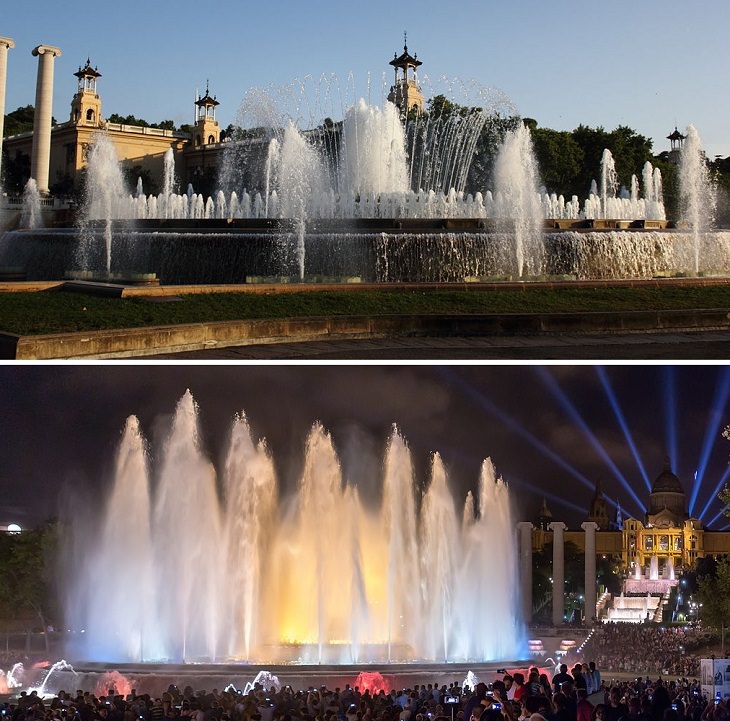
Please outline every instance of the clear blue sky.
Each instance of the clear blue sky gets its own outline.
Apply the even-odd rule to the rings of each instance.
[[[8,58],[6,112],[34,102],[37,62],[30,50],[40,43],[59,46],[64,54],[55,61],[54,117],[59,121],[67,120],[76,82],[73,74],[89,57],[103,75],[99,83],[104,115],[131,114],[154,123],[169,118],[178,124],[192,121],[195,90],[204,91],[207,78],[220,103],[218,118],[223,127],[235,120],[246,90],[287,84],[307,76],[331,78],[327,83],[306,81],[304,93],[310,106],[317,91],[338,98],[327,101],[338,108],[362,95],[379,104],[383,88],[392,78],[389,60],[402,50],[404,29],[408,32],[408,47],[424,62],[419,75],[426,88],[446,89],[443,77],[494,88],[507,95],[520,115],[537,119],[539,126],[568,131],[581,124],[610,130],[623,124],[652,139],[655,153],[669,148],[666,137],[676,125],[682,130],[690,123],[697,128],[708,156],[730,156],[730,95],[728,91],[730,0],[615,0],[609,2],[570,0],[431,0],[388,2],[381,0],[282,0],[272,3],[223,0],[216,3],[158,0],[152,3],[82,2],[78,0],[35,0],[29,3],[13,3],[3,12],[0,33],[17,41]]]

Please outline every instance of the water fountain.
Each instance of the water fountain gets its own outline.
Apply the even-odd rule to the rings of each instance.
[[[23,203],[20,222],[20,227],[25,229],[34,230],[42,226],[41,205],[41,197],[34,179],[30,178],[26,184],[23,194]]]
[[[172,152],[166,159],[161,194],[147,196],[139,182],[133,195],[124,188],[112,144],[100,133],[89,158],[89,192],[80,228],[6,232],[0,243],[0,265],[23,267],[29,279],[56,279],[70,272],[90,272],[98,278],[155,273],[162,283],[233,283],[288,280],[358,280],[374,282],[454,282],[514,279],[616,279],[727,273],[730,268],[730,233],[699,227],[713,215],[701,200],[709,185],[696,132],[690,127],[682,156],[682,190],[689,228],[667,228],[663,204],[661,174],[647,162],[628,190],[617,188],[614,161],[609,151],[604,151],[598,181],[584,202],[542,192],[529,133],[524,126],[506,134],[496,154],[491,188],[467,189],[468,175],[478,150],[479,137],[494,107],[439,119],[435,114],[402,125],[394,105],[372,106],[361,99],[342,111],[342,121],[302,130],[294,118],[271,109],[273,100],[255,92],[244,103],[260,126],[247,141],[230,141],[220,177],[220,189],[207,198],[189,188],[177,193]]]
[[[320,424],[310,430],[296,494],[285,497],[278,484],[274,460],[265,442],[254,440],[245,415],[234,418],[225,462],[216,470],[202,447],[197,406],[188,391],[177,404],[169,436],[157,456],[154,473],[138,419],[128,418],[117,455],[112,489],[96,524],[75,523],[68,549],[83,548],[84,562],[75,561],[66,573],[66,625],[81,632],[73,655],[92,661],[224,662],[317,664],[431,662],[477,662],[518,657],[525,646],[524,631],[514,612],[518,609],[514,529],[507,489],[488,459],[482,465],[477,494],[468,496],[462,511],[457,512],[444,465],[438,454],[433,455],[430,480],[422,498],[417,497],[412,453],[395,427],[384,455],[381,491],[367,494],[346,482],[333,440]],[[500,633],[474,633],[474,619],[486,617]],[[99,593],[98,583],[112,573],[117,593]]]
[[[654,555],[650,557],[649,576],[648,576],[649,580],[655,581],[659,579],[658,557]]]
[[[690,227],[694,257],[694,271],[699,272],[701,254],[704,242],[714,222],[716,200],[698,133],[694,126],[689,125],[681,152],[679,180],[683,217]]]

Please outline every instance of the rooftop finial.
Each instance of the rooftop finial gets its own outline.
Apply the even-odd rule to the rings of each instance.
[[[404,51],[408,52],[407,51],[407,32],[408,31],[404,30]]]

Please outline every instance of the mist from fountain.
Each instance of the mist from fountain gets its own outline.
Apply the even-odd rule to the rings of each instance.
[[[445,466],[437,453],[433,458],[430,482],[422,499],[418,498],[411,450],[394,426],[383,462],[382,495],[379,503],[346,481],[331,435],[318,423],[310,430],[296,495],[282,497],[273,459],[265,441],[255,441],[245,415],[235,417],[222,470],[217,472],[202,446],[197,407],[189,391],[179,400],[168,436],[151,471],[150,451],[135,417],[128,419],[117,455],[112,490],[96,523],[77,523],[68,549],[83,549],[84,557],[66,570],[66,621],[72,629],[84,629],[76,657],[112,661],[223,661],[335,663],[420,661],[493,660],[518,657],[525,644],[524,629],[516,617],[518,607],[514,528],[507,489],[487,459],[482,466],[477,497],[468,497],[465,509],[457,512]],[[98,583],[105,573],[113,573],[118,594],[99,593]],[[500,633],[476,634],[473,623],[486,616]]]

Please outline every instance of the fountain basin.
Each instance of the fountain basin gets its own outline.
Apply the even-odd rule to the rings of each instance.
[[[138,694],[149,694],[156,697],[167,691],[171,683],[182,689],[189,685],[196,691],[217,689],[221,691],[232,685],[236,690],[244,690],[262,671],[270,678],[275,676],[281,686],[290,685],[295,691],[325,685],[330,689],[360,686],[362,690],[367,684],[366,676],[376,675],[387,690],[407,688],[428,683],[449,684],[455,681],[461,684],[470,671],[479,679],[490,681],[501,676],[503,670],[526,669],[529,661],[502,661],[498,663],[437,663],[337,665],[331,664],[303,665],[268,665],[226,662],[217,664],[168,664],[164,663],[122,664],[75,661],[68,666],[50,672],[45,691],[53,696],[61,689],[79,689],[102,695],[112,688],[124,695],[134,688]],[[38,678],[25,678],[30,686],[39,686],[45,671],[41,669],[37,674]]]
[[[568,221],[547,221],[539,240],[542,257],[530,265],[540,267],[528,276],[518,273],[514,236],[509,222],[486,219],[459,219],[371,218],[310,221],[303,236],[305,262],[303,275],[300,266],[300,236],[292,220],[166,220],[112,221],[111,273],[138,276],[154,274],[161,284],[240,283],[273,278],[310,281],[319,277],[330,281],[359,279],[365,282],[472,282],[504,280],[580,279],[640,279],[728,274],[730,270],[730,231],[711,231],[698,236],[685,230],[660,226],[666,221]],[[8,231],[0,239],[0,268],[10,267],[30,280],[58,280],[83,268],[95,276],[106,273],[104,223],[91,223],[83,239],[76,228],[56,228]]]

